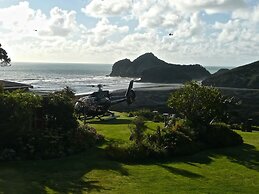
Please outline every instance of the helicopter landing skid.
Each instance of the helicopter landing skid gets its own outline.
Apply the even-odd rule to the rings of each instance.
[[[99,116],[90,116],[84,115],[78,116],[78,119],[81,121],[89,120],[94,118],[97,117],[100,121],[104,121],[111,120],[118,118],[120,116],[117,116],[113,113],[109,111],[107,113]]]
[[[115,119],[119,117],[120,116],[117,116],[113,113],[109,111],[106,113],[107,114],[97,117],[101,120],[99,121],[106,121]]]

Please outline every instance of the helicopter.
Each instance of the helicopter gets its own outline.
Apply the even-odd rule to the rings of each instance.
[[[103,116],[112,116],[112,118],[115,118],[113,113],[109,111],[109,109],[112,105],[120,103],[126,101],[128,105],[134,102],[136,95],[133,89],[133,86],[134,80],[131,80],[129,84],[128,88],[124,96],[111,96],[109,91],[107,90],[103,91],[102,88],[103,87],[100,83],[96,86],[100,89],[99,90],[83,97],[79,98],[76,102],[74,106],[75,112],[78,116],[80,120],[83,117],[84,120],[89,119],[96,117],[98,117],[101,121]]]

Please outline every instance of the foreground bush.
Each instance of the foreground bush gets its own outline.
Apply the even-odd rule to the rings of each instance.
[[[212,87],[202,86],[195,82],[190,82],[186,84],[185,83],[184,87],[172,93],[168,100],[168,105],[176,114],[181,116],[181,118],[186,119],[192,122],[192,126],[196,128],[201,126],[208,127],[212,121],[225,121],[229,116],[228,110],[230,106],[235,106],[234,98],[225,96],[221,94],[220,90]]]
[[[29,159],[44,159],[61,157],[84,150],[93,145],[101,138],[94,129],[88,126],[79,127],[79,125],[74,114],[73,102],[71,93],[67,90],[51,94],[45,97],[41,97],[30,93],[19,92],[5,93],[0,93],[0,160]]]
[[[205,131],[201,135],[201,140],[207,144],[208,145],[214,148],[223,147],[234,146],[239,145],[243,143],[242,137],[231,129],[229,126],[223,123],[217,123],[210,125],[210,127]]]
[[[31,135],[29,134],[35,133],[35,117],[37,110],[41,105],[41,97],[32,94],[20,92],[14,92],[12,93],[0,93],[0,149],[7,148],[19,149],[20,145],[19,144],[20,140]]]
[[[197,151],[199,148],[189,135],[193,134],[188,126],[185,126],[185,123],[180,121],[180,122],[169,127],[161,129],[158,127],[156,131],[152,133],[148,132],[144,120],[140,117],[133,120],[133,124],[130,128],[131,134],[130,140],[133,142],[131,144],[123,145],[111,145],[106,149],[108,156],[112,158],[117,160],[128,161],[137,161],[144,160],[150,158],[165,158],[174,156],[183,155],[189,154]],[[186,134],[182,132],[186,130]]]
[[[173,121],[166,127],[161,130],[159,126],[156,131],[152,133],[148,132],[143,119],[138,118],[132,122],[136,125],[130,128],[131,132],[131,137],[132,143],[125,145],[111,145],[106,149],[108,156],[114,159],[129,162],[133,162],[146,160],[150,158],[160,159],[182,155],[187,155],[192,154],[204,149],[213,148],[232,146],[241,145],[243,141],[240,135],[231,130],[229,126],[221,123],[215,124],[210,125],[208,128],[200,129],[200,133],[196,133],[197,129],[193,129],[190,123],[183,119],[176,119]]]

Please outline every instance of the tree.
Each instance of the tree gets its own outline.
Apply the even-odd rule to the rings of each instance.
[[[185,83],[184,87],[178,90],[171,94],[168,101],[168,106],[172,108],[175,112],[186,119],[190,121],[195,128],[202,126],[206,127],[214,120],[222,121],[222,120],[227,118],[228,114],[228,106],[233,103],[233,96],[232,98],[224,96],[221,93],[218,89],[212,87],[202,86],[195,82],[190,82],[186,84]]]
[[[11,60],[8,56],[6,51],[2,48],[1,47],[1,43],[0,46],[0,64],[1,66],[5,66],[10,65]]]

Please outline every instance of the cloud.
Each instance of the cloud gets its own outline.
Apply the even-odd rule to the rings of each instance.
[[[127,33],[129,29],[128,26],[119,26],[111,24],[109,20],[108,19],[104,17],[99,20],[94,28],[88,30],[87,34],[85,37],[87,41],[87,45],[90,46],[96,47],[101,46],[107,42],[111,36],[116,35]]]
[[[207,1],[201,0],[180,0],[182,1],[175,0],[170,1],[179,9],[189,10],[194,11],[199,11],[204,10],[208,13],[216,13],[220,12],[236,10],[237,9],[246,7],[247,4],[246,4],[245,0],[205,0]]]
[[[50,17],[47,23],[46,29],[41,28],[39,32],[40,35],[45,35],[62,36],[66,36],[70,33],[76,30],[77,28],[76,16],[76,12],[74,11],[69,11],[63,10],[57,7],[54,7],[50,12]]]
[[[256,6],[249,9],[241,9],[235,10],[232,14],[232,18],[237,19],[250,20],[250,21],[259,23],[259,5]]]
[[[230,20],[226,23],[221,23],[217,22],[214,26],[215,29],[221,30],[221,31],[218,36],[218,41],[226,43],[228,42],[237,41],[238,38],[240,34],[241,24],[239,20]]]
[[[81,9],[81,11],[88,15],[95,17],[100,17],[115,16],[119,16],[123,14],[125,14],[129,12],[132,4],[132,0],[122,0],[124,1],[118,0],[92,0],[88,5],[87,3],[86,7]]]
[[[59,36],[63,37],[68,35],[73,31],[75,31],[77,27],[76,16],[76,11],[69,11],[63,10],[57,7],[52,8],[50,11],[50,16],[48,17],[44,14],[43,14],[41,10],[35,10],[29,7],[29,2],[25,1],[21,2],[17,5],[12,6],[7,8],[0,9],[0,22],[5,29],[12,32],[17,34],[17,37],[26,36],[36,36],[37,34],[41,35],[50,36]]]
[[[25,1],[26,2],[21,2],[17,5],[11,6],[7,8],[4,8],[0,9],[0,22],[5,29],[12,32],[27,33],[32,34],[35,28],[39,23],[43,23],[44,24],[46,20],[46,16],[39,10],[34,10],[30,8],[29,7],[29,3]]]
[[[101,36],[105,36],[106,37],[116,33],[124,33],[128,32],[129,29],[128,26],[118,27],[120,26],[110,24],[110,21],[106,18],[101,18],[103,19],[99,20],[95,27],[96,28],[91,29],[90,31]]]
[[[259,5],[248,6],[245,0],[133,0],[91,0],[84,8],[75,10],[64,10],[61,5],[52,8],[47,12],[37,9],[33,9],[27,1],[20,2],[16,5],[5,8],[0,8],[0,39],[13,60],[48,61],[66,61],[112,63],[122,58],[129,58],[133,59],[145,52],[152,52],[161,58],[173,63],[200,63],[208,65],[231,64],[240,64],[258,59],[259,39]],[[217,13],[217,15],[211,15],[207,18],[205,13]],[[168,36],[171,32],[174,36]],[[79,13],[82,10],[85,14]]]
[[[70,46],[77,42],[77,34],[81,35],[86,29],[82,26],[78,25],[76,21],[76,11],[71,11],[63,10],[57,7],[51,9],[48,16],[40,10],[31,9],[29,2],[25,1],[6,8],[0,8],[0,37],[1,43],[5,45],[8,49],[13,61],[18,60],[40,60],[38,59],[44,60],[51,59],[55,55],[60,57]],[[74,47],[72,51],[80,47]],[[68,40],[73,39],[72,43]]]

